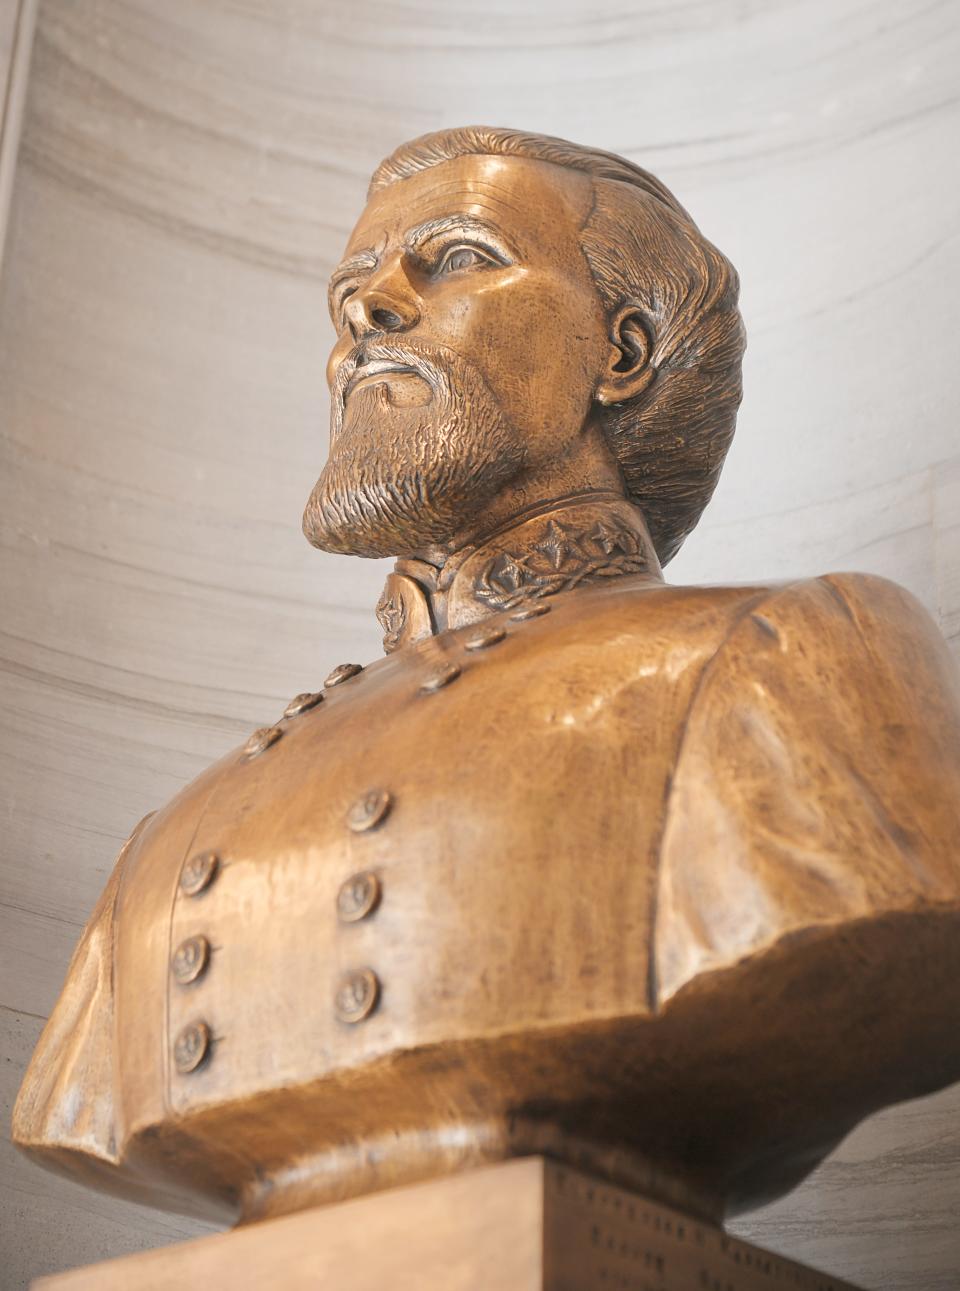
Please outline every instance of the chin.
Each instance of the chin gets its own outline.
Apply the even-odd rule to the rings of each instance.
[[[329,486],[322,475],[304,511],[303,531],[311,545],[328,552],[373,558],[412,556],[426,547],[449,544],[463,523],[455,503],[446,505],[422,478],[393,480],[389,483],[357,483],[349,487]],[[431,498],[431,505],[425,505],[424,496]]]
[[[330,552],[371,557],[403,557],[453,545],[457,536],[482,518],[484,508],[521,472],[526,457],[518,435],[500,414],[494,401],[475,390],[472,398],[454,398],[444,405],[441,420],[424,417],[425,408],[393,409],[371,408],[369,400],[358,400],[332,443],[330,458],[313,491],[304,512],[303,531],[312,545]]]

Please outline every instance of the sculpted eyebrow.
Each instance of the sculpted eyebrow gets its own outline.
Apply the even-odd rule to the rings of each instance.
[[[372,251],[362,251],[345,260],[333,270],[328,284],[327,297],[328,311],[336,324],[337,300],[337,292],[342,283],[362,273],[369,272],[376,268],[378,261],[376,254]]]
[[[376,254],[372,251],[362,251],[341,262],[333,271],[330,278],[330,290],[333,291],[340,282],[359,273],[366,272],[376,268],[378,261]]]
[[[487,223],[472,216],[464,214],[457,214],[437,218],[423,223],[408,232],[406,239],[409,245],[415,248],[432,237],[449,232],[457,232],[473,234],[498,246],[504,243],[502,236]]]

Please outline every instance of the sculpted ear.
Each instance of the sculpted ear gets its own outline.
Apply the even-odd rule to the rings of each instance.
[[[645,390],[655,375],[655,368],[651,365],[652,341],[645,318],[637,306],[627,303],[621,307],[611,319],[610,330],[611,349],[596,392],[596,400],[604,405],[626,402]]]

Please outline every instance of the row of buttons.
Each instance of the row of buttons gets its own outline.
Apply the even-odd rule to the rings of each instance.
[[[197,1070],[209,1054],[213,1037],[206,1021],[199,1020],[185,1026],[175,1038],[173,1054],[175,1068],[179,1074],[185,1075]],[[171,972],[178,985],[187,986],[198,980],[206,971],[209,964],[211,947],[208,939],[203,934],[196,934],[184,940],[177,948],[171,960]],[[192,855],[182,866],[179,882],[180,891],[185,897],[195,898],[208,888],[220,872],[220,859],[216,851],[206,850]]]
[[[284,729],[277,725],[255,730],[245,744],[242,756],[249,761],[258,756],[282,737]],[[282,715],[284,719],[292,719],[317,706],[325,698],[322,691],[315,692],[303,692],[294,697],[286,707]],[[330,689],[358,674],[362,671],[362,665],[349,663],[339,665],[329,674],[324,683],[325,689]]]
[[[368,1017],[379,1003],[381,984],[374,970],[366,967],[348,972],[338,984],[333,1001],[337,1019],[353,1025]],[[345,924],[357,923],[375,912],[383,892],[379,878],[371,871],[362,871],[348,878],[339,888],[336,905],[338,919]],[[178,1073],[185,1074],[198,1070],[210,1052],[213,1038],[209,1025],[201,1019],[184,1027],[174,1042],[174,1063]],[[187,986],[197,981],[209,968],[211,946],[205,935],[197,934],[185,939],[177,948],[171,960],[171,972],[178,985]],[[371,789],[353,804],[346,815],[346,824],[353,833],[364,834],[382,824],[392,808],[392,796],[384,789]],[[184,897],[196,897],[210,886],[220,871],[220,858],[214,851],[206,850],[189,857],[181,871],[179,885]],[[429,674],[420,685],[421,694],[437,692],[461,675],[461,665],[446,661]],[[280,739],[284,731],[277,725],[256,730],[246,744],[242,755],[248,760],[258,756]],[[464,648],[470,651],[485,649],[504,640],[507,630],[495,624],[483,627],[465,639]],[[323,692],[305,692],[296,696],[285,708],[283,718],[290,719],[317,706],[324,698]],[[347,663],[336,666],[323,683],[325,689],[334,688],[362,672],[362,665]],[[518,610],[509,617],[518,622],[541,616],[550,610],[550,605],[540,600]]]
[[[367,1017],[375,1009],[380,993],[379,981],[373,970],[365,968],[347,974],[338,985],[334,1000],[335,1015],[344,1023],[356,1023]],[[347,924],[358,922],[371,915],[379,903],[382,888],[378,878],[371,870],[354,874],[342,884],[337,895],[336,909],[339,920]],[[209,965],[211,949],[209,940],[201,933],[184,940],[177,948],[171,960],[171,972],[178,985],[186,986],[198,981]],[[201,1020],[187,1025],[177,1036],[174,1046],[174,1065],[181,1075],[198,1070],[210,1051],[212,1034],[207,1023]],[[384,790],[374,788],[357,800],[347,813],[346,823],[353,832],[365,833],[384,821],[392,805],[392,797]],[[180,889],[185,897],[196,897],[212,883],[220,871],[220,858],[210,850],[197,853],[188,859],[181,870]]]
[[[255,758],[281,738],[283,731],[279,725],[257,729],[249,738],[243,750],[243,756],[249,760]],[[441,689],[461,675],[462,669],[458,663],[447,662],[440,665],[424,679],[420,687],[421,693],[432,693]],[[464,649],[474,651],[486,648],[503,640],[507,630],[496,624],[482,628],[464,641]],[[283,718],[292,718],[317,705],[324,699],[323,692],[305,692],[296,696],[287,706],[283,714]],[[324,688],[331,689],[356,676],[363,671],[363,666],[355,663],[343,663],[335,667],[325,679]],[[536,601],[519,609],[509,616],[512,621],[526,621],[548,613],[552,607],[545,601]]]
[[[341,980],[334,995],[334,1010],[338,1019],[345,1024],[355,1024],[364,1020],[374,1011],[380,999],[380,980],[372,968],[366,967],[348,972]],[[352,875],[341,886],[337,894],[336,909],[339,922],[346,924],[358,923],[371,915],[380,903],[383,886],[374,871],[366,870]],[[385,821],[393,805],[392,796],[386,789],[374,788],[361,795],[347,811],[346,825],[355,834],[364,835],[375,829]]]
[[[174,1042],[174,1064],[179,1074],[188,1074],[198,1069],[209,1054],[213,1038],[208,1023],[199,1019],[183,1028]],[[198,934],[188,938],[178,946],[171,960],[171,972],[176,982],[183,987],[194,983],[205,973],[210,961],[210,943],[204,935]],[[219,872],[220,862],[217,853],[208,850],[195,854],[186,861],[181,871],[179,887],[185,897],[196,897],[210,885]],[[250,736],[243,750],[243,757],[248,760],[255,758],[278,741],[284,732],[276,725],[257,730]],[[322,691],[300,693],[284,708],[283,718],[291,719],[317,706],[324,698]],[[360,664],[344,664],[333,670],[325,681],[325,688],[333,687],[362,671]],[[366,896],[367,909],[352,916],[360,919],[376,905],[379,890]],[[351,904],[345,897],[343,904],[345,910]],[[352,828],[365,827],[351,823]]]

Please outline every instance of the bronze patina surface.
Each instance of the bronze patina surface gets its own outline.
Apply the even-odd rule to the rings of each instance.
[[[15,1138],[32,1155],[83,1180],[171,1208],[256,1219],[518,1155],[538,1154],[715,1220],[792,1187],[867,1113],[960,1078],[960,688],[938,630],[910,595],[883,580],[849,573],[763,586],[671,587],[661,574],[712,494],[735,424],[743,343],[735,272],[657,179],[619,158],[538,136],[475,128],[428,136],[400,149],[375,172],[368,205],[331,280],[331,450],[303,517],[307,537],[324,550],[397,558],[378,607],[387,658],[304,679],[286,711],[135,829],[89,924],[16,1103]]]

